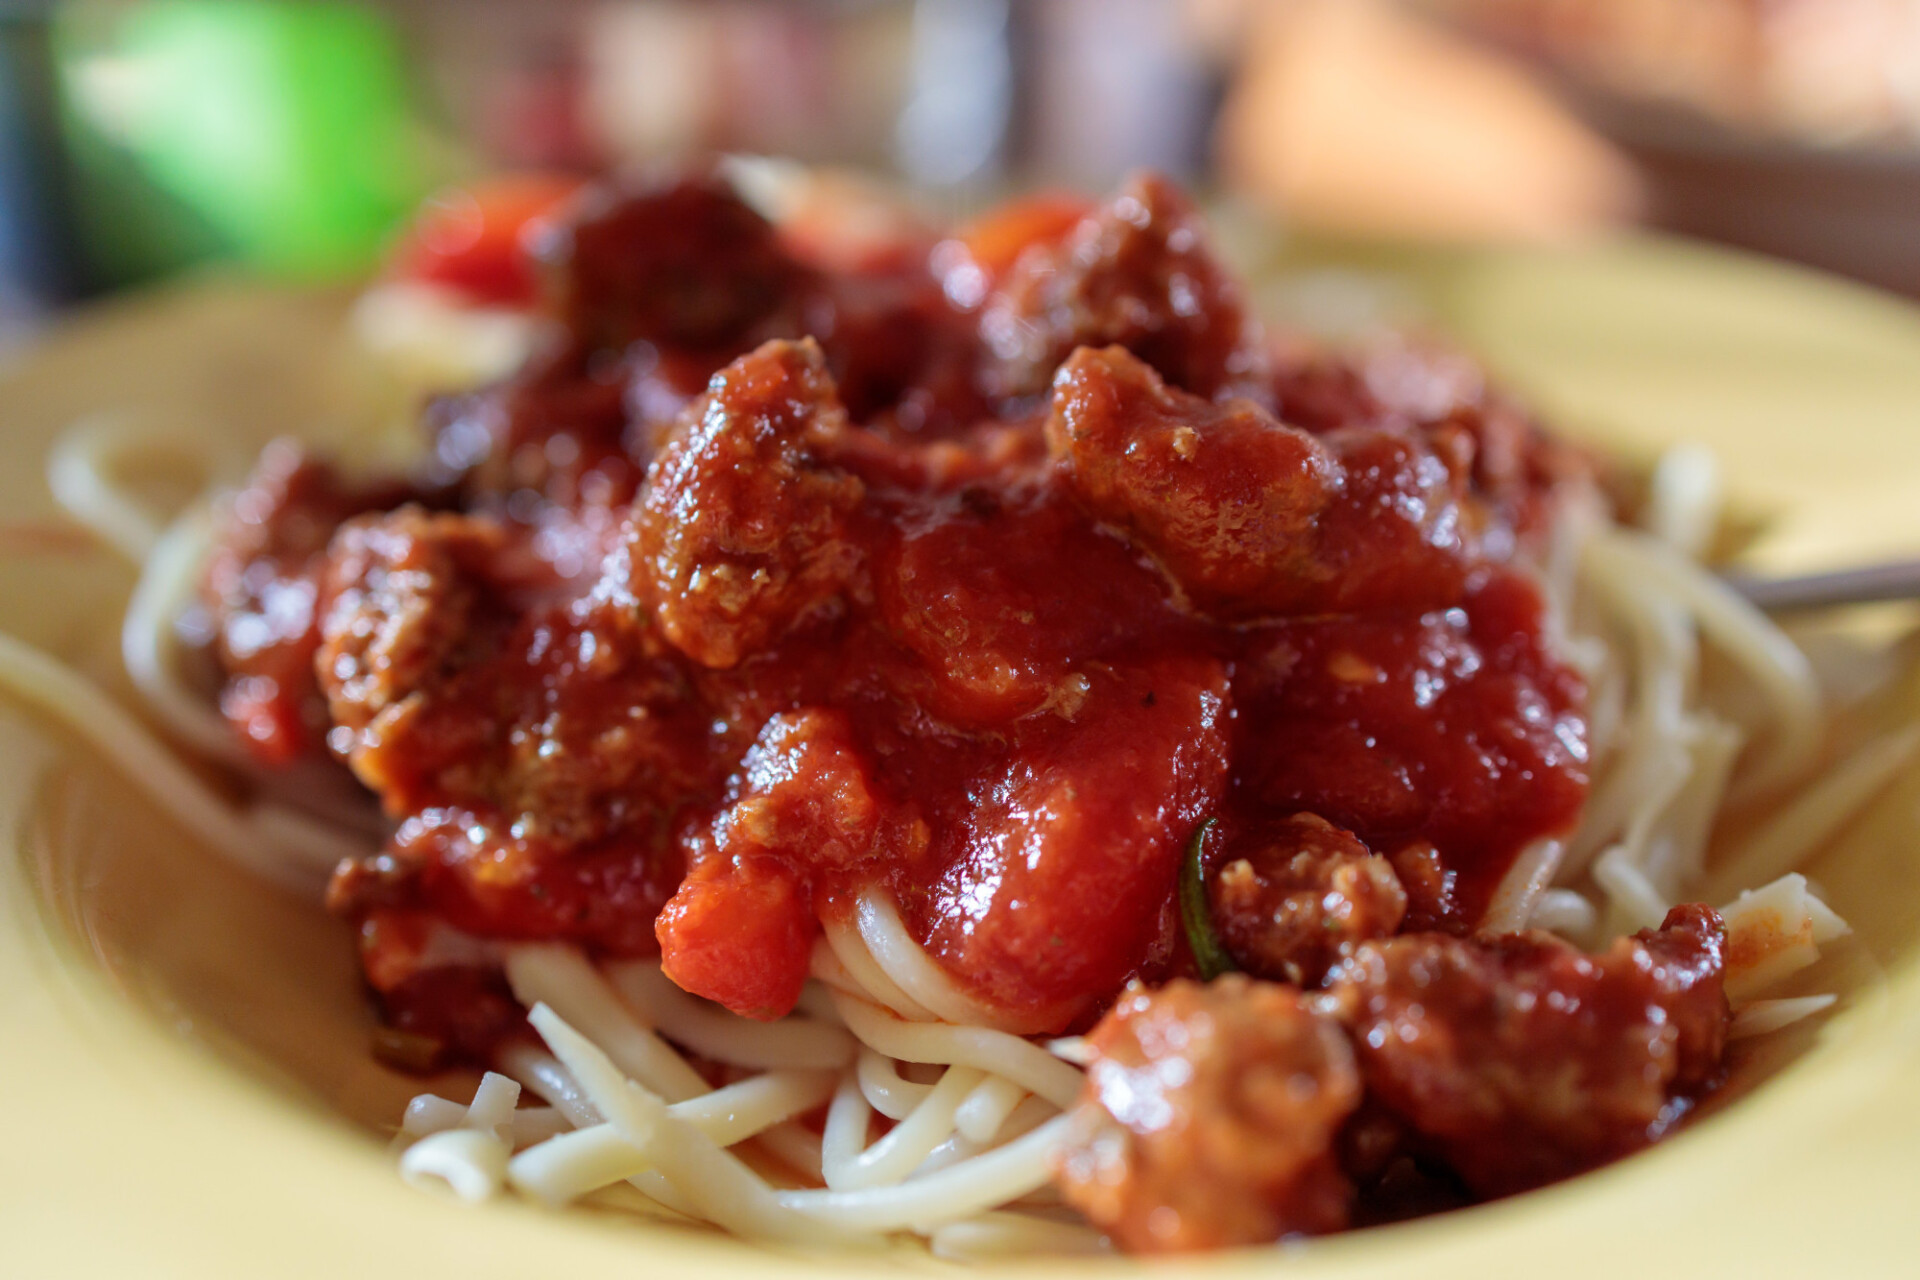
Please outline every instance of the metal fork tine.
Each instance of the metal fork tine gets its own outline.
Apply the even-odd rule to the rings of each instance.
[[[1728,583],[1759,608],[1774,613],[1797,612],[1845,605],[1920,598],[1920,558],[1823,573],[1779,578],[1767,578],[1744,575],[1728,575]]]

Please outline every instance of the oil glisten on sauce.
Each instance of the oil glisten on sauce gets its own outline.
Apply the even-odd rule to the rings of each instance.
[[[1510,1192],[1600,1163],[1655,1138],[1716,1075],[1725,1025],[1718,919],[1694,907],[1596,957],[1538,935],[1473,937],[1495,887],[1530,843],[1569,832],[1588,789],[1583,681],[1552,652],[1537,568],[1564,491],[1591,483],[1590,460],[1547,436],[1455,359],[1403,349],[1344,363],[1262,329],[1183,194],[1149,175],[1100,206],[1053,196],[1010,207],[951,238],[930,232],[835,253],[769,223],[713,175],[587,189],[533,231],[550,337],[508,382],[431,405],[428,461],[404,481],[366,483],[278,445],[234,504],[206,579],[229,718],[265,761],[331,752],[378,795],[396,829],[387,847],[338,871],[331,904],[361,925],[366,972],[389,1021],[435,1058],[480,1059],[526,1027],[496,972],[430,955],[438,926],[483,938],[567,940],[598,956],[658,955],[675,983],[751,1018],[780,1017],[798,998],[821,925],[881,888],[931,957],[1002,1026],[1033,1035],[1093,1031],[1082,1135],[1059,1169],[1066,1195],[1129,1248],[1193,1248],[1339,1228],[1392,1161],[1417,1156],[1477,1196]],[[1201,984],[1175,893],[1191,842],[1220,946],[1243,973]]]

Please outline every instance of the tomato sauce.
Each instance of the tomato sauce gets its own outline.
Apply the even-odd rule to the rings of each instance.
[[[698,176],[654,188],[593,192],[543,244],[553,338],[523,375],[430,412],[433,456],[404,501],[306,506],[301,486],[256,493],[263,525],[322,521],[331,540],[279,556],[230,534],[231,571],[211,601],[230,632],[291,582],[310,603],[273,691],[299,717],[326,706],[327,742],[379,796],[398,827],[386,851],[340,872],[333,899],[349,915],[418,910],[480,937],[569,939],[604,955],[658,952],[681,986],[753,1017],[779,1017],[797,998],[822,921],[883,887],[932,957],[1007,1025],[1036,1033],[1089,1024],[1133,976],[1161,981],[1189,967],[1172,899],[1185,844],[1210,817],[1244,829],[1314,813],[1389,858],[1414,848],[1436,874],[1413,898],[1413,919],[1464,934],[1528,842],[1570,830],[1587,790],[1583,685],[1552,651],[1533,563],[1560,486],[1583,482],[1585,465],[1500,400],[1405,352],[1385,379],[1361,364],[1303,363],[1252,319],[1184,197],[1157,178],[1137,179],[1104,207],[1054,200],[844,271],[803,260],[719,181]],[[247,651],[223,649],[233,689],[253,678]]]

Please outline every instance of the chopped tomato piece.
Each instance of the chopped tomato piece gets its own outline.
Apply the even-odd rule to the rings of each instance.
[[[795,867],[772,857],[752,856],[736,860],[713,858],[694,867],[660,915],[657,926],[664,971],[679,987],[717,1002],[742,1015],[771,1021],[791,1011],[807,979],[812,941],[819,930],[811,903]]]
[[[974,262],[994,280],[1003,275],[1026,248],[1032,245],[1050,245],[1064,239],[1069,232],[1096,209],[1095,203],[1075,193],[1045,192],[995,208],[961,229],[958,238]]]
[[[395,273],[399,278],[451,287],[475,302],[511,306],[531,306],[538,293],[537,277],[522,247],[524,233],[574,194],[582,184],[573,177],[545,174],[520,174],[497,177],[440,192],[426,201],[408,229],[395,257]]]

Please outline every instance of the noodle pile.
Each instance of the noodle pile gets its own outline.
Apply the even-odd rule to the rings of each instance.
[[[916,944],[887,894],[872,890],[818,942],[799,1009],[773,1024],[741,1018],[680,991],[652,961],[594,964],[569,946],[497,944],[446,932],[432,946],[499,965],[544,1045],[509,1048],[467,1103],[422,1094],[407,1109],[396,1140],[402,1177],[478,1201],[510,1189],[550,1206],[615,1192],[752,1239],[804,1246],[874,1245],[906,1233],[947,1257],[1103,1250],[1107,1242],[1058,1201],[1050,1170],[1083,1082],[1076,1039],[1040,1043],[1004,1030]],[[1734,1037],[1766,1034],[1830,1006],[1834,996],[1769,997],[1848,930],[1796,867],[1914,758],[1920,730],[1889,734],[1825,769],[1827,716],[1811,664],[1780,630],[1694,559],[1718,520],[1711,462],[1682,451],[1656,472],[1649,530],[1616,527],[1597,511],[1570,502],[1546,570],[1561,645],[1590,681],[1594,787],[1579,830],[1529,847],[1495,894],[1484,929],[1546,928],[1584,945],[1658,923],[1677,900],[1719,901],[1726,921]],[[125,619],[122,657],[145,713],[170,743],[76,673],[37,651],[0,636],[0,684],[86,741],[192,833],[245,868],[313,894],[336,863],[383,838],[370,802],[252,766],[202,692],[183,674],[177,621],[191,603],[213,524],[203,504],[162,529],[115,481],[138,436],[91,429],[65,441],[54,457],[55,492],[73,516],[143,568]],[[1770,815],[1743,843],[1707,860],[1716,817],[1729,805],[1760,806]],[[243,774],[251,800],[238,807],[180,761],[181,749]]]

